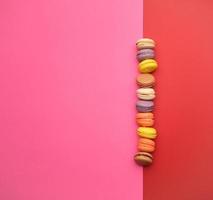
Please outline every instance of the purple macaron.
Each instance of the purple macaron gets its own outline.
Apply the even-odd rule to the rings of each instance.
[[[143,50],[139,50],[137,53],[137,57],[136,55],[138,61],[140,62],[146,59],[153,59],[155,56],[154,50],[150,49],[141,49]]]
[[[152,112],[154,108],[154,102],[152,101],[145,101],[139,100],[138,102],[137,100],[136,107],[137,111],[140,112]]]

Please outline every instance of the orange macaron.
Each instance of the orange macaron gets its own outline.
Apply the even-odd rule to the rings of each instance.
[[[153,152],[155,149],[155,142],[153,140],[145,138],[139,138],[138,146],[138,150],[140,151],[147,152]]]
[[[154,125],[154,121],[153,117],[154,119],[153,113],[149,112],[147,113],[137,113],[136,116],[136,121],[139,126],[146,127],[152,126]]]

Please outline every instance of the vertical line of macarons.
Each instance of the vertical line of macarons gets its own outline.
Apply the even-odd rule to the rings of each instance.
[[[139,88],[137,89],[136,94],[138,99],[136,103],[136,108],[137,112],[136,117],[136,122],[138,126],[137,131],[139,138],[137,148],[137,152],[134,157],[136,163],[142,166],[148,166],[152,164],[153,160],[153,156],[152,154],[155,150],[155,142],[154,140],[157,136],[157,132],[154,127],[154,113],[153,115],[154,107],[154,100],[156,96],[154,88],[155,82],[155,78],[152,73],[157,69],[158,65],[155,59],[155,44],[154,40],[148,38],[139,39],[136,43],[137,53],[136,57],[139,63],[138,66],[139,73],[136,78],[137,84]]]

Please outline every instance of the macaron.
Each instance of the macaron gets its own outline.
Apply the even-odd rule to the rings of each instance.
[[[138,135],[141,137],[151,139],[155,139],[157,136],[157,132],[155,128],[147,127],[139,127],[137,130]]]
[[[138,74],[136,81],[137,81],[138,86],[143,87],[153,87],[155,83],[155,79],[153,75],[151,74]]]
[[[136,94],[137,92],[137,96],[139,99],[146,100],[153,100],[155,97],[155,92],[153,88],[139,88],[141,89],[137,89]]]
[[[141,38],[143,39],[139,39],[136,43],[136,46],[138,50],[143,49],[153,49],[155,47],[155,43],[154,40],[147,38]]]
[[[151,165],[153,161],[153,157],[150,153],[146,152],[137,152],[134,157],[135,162],[139,165],[142,166],[147,166]]]
[[[136,57],[139,62],[140,62],[146,59],[153,59],[155,56],[154,50],[150,49],[142,49],[138,51]]]
[[[156,70],[158,66],[157,62],[153,59],[146,59],[139,63],[139,71],[142,73],[150,73]]]
[[[138,142],[138,150],[144,152],[142,151],[147,152],[153,152],[155,149],[155,142],[152,140],[145,138],[140,138]]]
[[[136,107],[137,111],[140,112],[152,112],[154,108],[154,102],[153,101],[149,101],[139,100],[138,102],[137,100]]]
[[[140,126],[145,127],[149,127],[154,125],[154,121],[153,117],[154,119],[153,113],[137,113],[136,116],[136,123]]]

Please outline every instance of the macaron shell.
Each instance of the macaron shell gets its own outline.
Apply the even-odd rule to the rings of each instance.
[[[155,146],[155,142],[153,140],[145,138],[139,138],[138,142],[139,140],[139,143],[150,145],[153,146]]]
[[[141,100],[137,101],[136,105],[143,107],[147,107],[148,108],[154,106],[154,102],[152,101],[146,101]]]
[[[138,75],[136,80],[138,85],[141,87],[153,87],[155,83],[155,77],[151,74],[140,74]]]
[[[156,129],[149,127],[139,127],[137,130],[138,135],[141,137],[142,137],[150,139],[155,139],[157,137],[157,133]]]
[[[149,59],[145,60],[139,63],[139,71],[142,73],[150,73],[156,70],[158,66],[157,62],[153,59]]]
[[[152,119],[136,119],[137,124],[140,126],[145,127],[149,127],[154,125],[154,120]]]
[[[139,94],[143,94],[147,95],[151,94],[155,94],[155,92],[153,88],[139,88],[139,90],[138,88],[136,92]]]
[[[153,113],[149,112],[150,113],[137,113],[136,115],[136,119],[153,119],[154,117]]]
[[[142,137],[150,139],[155,139],[157,135],[158,134],[150,134],[146,133],[142,132],[144,133],[138,132],[139,136]],[[149,127],[145,127],[143,128],[147,128]]]
[[[150,107],[150,108],[137,107],[137,111],[140,112],[145,112],[143,113],[149,112],[151,112],[155,109]]]
[[[155,44],[154,40],[150,38],[141,38],[136,41],[136,45],[139,43],[151,43]]]
[[[155,47],[155,43],[154,40],[147,38],[142,38],[144,39],[139,39],[136,43],[137,48],[138,50],[143,49],[153,49]]]
[[[136,107],[137,111],[140,112],[145,112],[143,113],[150,112],[151,112],[155,109],[152,107],[148,108],[142,107]]]
[[[151,153],[155,151],[155,147],[147,144],[138,144],[138,150],[141,151],[147,152]]]
[[[147,44],[143,43],[139,43],[137,44],[137,48],[138,50],[145,49],[154,49],[155,47],[155,45],[151,43],[145,43]]]
[[[136,55],[142,55],[140,54],[144,55],[149,54],[153,54],[154,56],[155,51],[152,49],[140,49],[142,50],[138,50]]]
[[[140,62],[146,59],[151,59],[155,58],[155,54],[154,50],[150,49],[142,49],[138,51],[136,57],[139,62]]]
[[[145,95],[137,94],[137,97],[142,100],[151,100],[155,99],[155,95],[153,94]]]

